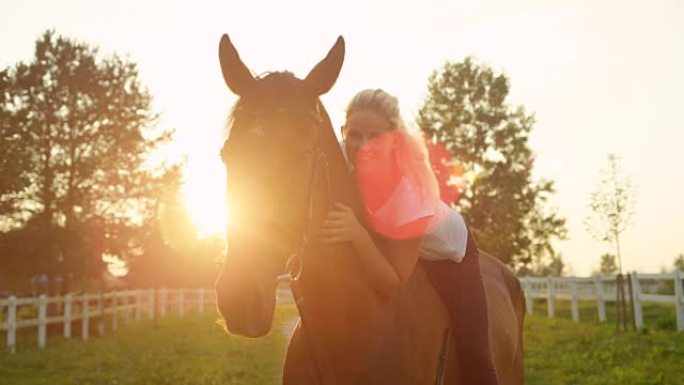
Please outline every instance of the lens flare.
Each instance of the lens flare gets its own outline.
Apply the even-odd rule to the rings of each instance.
[[[207,162],[200,164],[188,164],[184,174],[184,183],[182,188],[183,200],[194,223],[198,228],[200,236],[204,237],[219,234],[224,234],[229,220],[229,210],[226,200],[226,191],[225,170],[220,162]]]

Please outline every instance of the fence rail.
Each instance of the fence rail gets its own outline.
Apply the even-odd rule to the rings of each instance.
[[[41,295],[37,297],[19,298],[12,296],[0,300],[0,332],[6,333],[6,345],[13,354],[16,350],[17,330],[24,328],[37,328],[37,340],[39,348],[46,348],[48,325],[62,324],[62,333],[65,338],[71,338],[73,324],[80,320],[81,338],[86,341],[91,334],[89,329],[91,320],[96,319],[97,335],[104,335],[105,330],[116,331],[121,321],[127,324],[133,321],[139,321],[144,317],[150,319],[166,316],[172,312],[182,316],[188,311],[195,310],[202,314],[215,300],[213,290],[201,288],[197,289],[171,289],[162,288],[156,289],[118,291],[103,293],[68,294],[64,296],[48,297]],[[22,312],[28,316],[18,316]]]
[[[103,293],[68,294],[64,296],[50,297],[43,295],[36,297],[19,298],[12,296],[0,300],[0,331],[6,335],[6,344],[11,352],[16,352],[17,330],[24,328],[37,328],[37,343],[40,348],[45,348],[47,341],[47,325],[61,324],[63,337],[71,338],[74,324],[80,322],[81,339],[87,340],[91,334],[90,329],[91,320],[98,319],[96,334],[103,336],[106,330],[116,331],[121,321],[125,324],[145,318],[165,317],[173,312],[181,316],[192,310],[202,313],[216,301],[212,290],[203,288],[195,289],[173,289],[162,288],[156,289],[118,291]],[[576,322],[580,322],[579,301],[584,300],[596,301],[599,322],[606,322],[606,303],[617,301],[617,276],[596,276],[592,277],[522,277],[521,281],[527,300],[527,312],[531,314],[534,310],[534,298],[547,300],[547,311],[550,318],[554,318],[556,302],[560,300],[570,301],[572,318]],[[684,272],[678,271],[670,274],[640,274],[633,272],[628,276],[631,281],[634,322],[637,329],[644,328],[643,302],[675,304],[677,331],[684,332]],[[644,292],[645,281],[656,282],[672,282],[674,289],[673,295]],[[291,301],[291,294],[288,290],[278,289],[278,302]],[[18,316],[22,311],[30,316]]]
[[[589,300],[596,301],[598,318],[600,322],[606,322],[606,302],[616,302],[617,296],[617,276],[596,276],[594,277],[522,277],[521,281],[527,300],[527,312],[531,314],[534,310],[534,299],[545,299],[547,303],[547,311],[550,318],[555,317],[555,305],[558,300],[570,300],[572,319],[576,322],[580,321],[579,300]],[[632,310],[634,317],[634,324],[637,329],[644,328],[643,311],[643,302],[666,303],[675,305],[677,331],[684,332],[684,288],[683,281],[684,273],[680,271],[667,274],[640,274],[633,271],[629,276],[632,293]],[[644,292],[646,281],[657,284],[668,281],[673,283],[674,294],[663,294]]]

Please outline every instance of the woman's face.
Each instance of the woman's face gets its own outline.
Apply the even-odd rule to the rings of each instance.
[[[377,113],[370,111],[356,111],[349,116],[342,131],[347,156],[350,161],[354,162],[359,149],[366,144],[373,138],[388,131],[392,128],[391,122],[383,116]]]

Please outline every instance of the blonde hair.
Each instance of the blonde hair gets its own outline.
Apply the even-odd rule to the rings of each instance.
[[[395,130],[407,131],[406,126],[401,116],[398,99],[394,96],[381,89],[365,89],[356,94],[349,103],[346,109],[346,120],[355,112],[360,111],[370,111],[378,114],[386,118],[391,124],[391,129]]]
[[[421,185],[425,194],[430,194],[439,198],[439,189],[437,181],[431,166],[428,150],[421,133],[410,133],[401,116],[398,99],[394,96],[381,89],[366,89],[357,93],[348,104],[345,116],[347,120],[354,113],[360,111],[369,111],[384,117],[391,123],[390,131],[397,131],[399,135],[395,141],[398,150],[396,154],[401,154],[400,158],[396,159],[397,164],[402,173]]]

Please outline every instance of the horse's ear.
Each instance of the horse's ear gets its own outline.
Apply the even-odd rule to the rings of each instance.
[[[314,67],[307,76],[304,81],[307,88],[312,95],[319,96],[326,93],[331,89],[338,77],[344,60],[345,50],[345,43],[343,37],[339,36],[336,42],[325,58]]]
[[[219,50],[219,57],[222,73],[225,81],[230,90],[237,95],[243,95],[247,93],[253,88],[256,81],[247,67],[241,60],[237,51],[230,40],[227,34],[223,34],[220,41]]]

